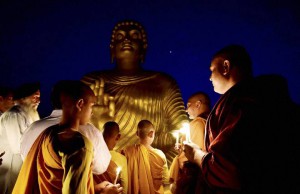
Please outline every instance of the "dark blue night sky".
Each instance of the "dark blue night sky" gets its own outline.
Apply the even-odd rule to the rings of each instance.
[[[25,82],[41,81],[41,103],[39,109],[42,117],[49,114],[51,110],[49,98],[51,88],[54,83],[62,79],[79,79],[85,74],[94,70],[114,68],[110,63],[109,48],[110,35],[115,22],[126,19],[133,19],[139,21],[145,26],[148,36],[148,49],[144,68],[168,73],[176,79],[180,87],[185,103],[189,95],[199,90],[205,91],[211,96],[213,103],[220,97],[213,92],[209,77],[210,73],[209,69],[211,56],[218,50],[228,44],[235,43],[244,45],[252,57],[255,75],[274,73],[283,75],[288,81],[291,97],[296,103],[300,104],[300,86],[299,82],[300,72],[300,16],[296,1],[260,1],[256,0],[250,1],[228,0],[224,1],[202,0],[154,0],[148,1],[136,0],[70,1],[36,1],[30,0],[24,1],[2,0],[0,4],[0,59],[1,71],[0,84],[16,86]]]

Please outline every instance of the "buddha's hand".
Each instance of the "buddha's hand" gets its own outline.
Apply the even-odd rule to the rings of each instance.
[[[91,89],[93,90],[95,95],[97,99],[95,104],[93,107],[93,114],[91,120],[92,123],[99,129],[101,129],[105,123],[105,122],[114,120],[115,112],[115,105],[114,96],[112,96],[106,93],[104,93],[104,87],[105,83],[103,79],[101,77],[100,79],[95,81],[95,83],[90,85]]]

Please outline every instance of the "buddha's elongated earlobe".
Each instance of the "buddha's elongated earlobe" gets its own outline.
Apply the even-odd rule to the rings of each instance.
[[[115,63],[114,62],[114,57],[115,56],[111,55],[111,64]]]
[[[110,47],[110,52],[111,64],[115,63],[114,62],[115,55],[113,49],[114,48],[111,44]]]

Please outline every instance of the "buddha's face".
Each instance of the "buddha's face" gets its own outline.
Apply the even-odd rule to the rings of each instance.
[[[139,59],[141,54],[142,48],[142,37],[141,32],[137,29],[134,28],[134,26],[124,26],[116,31],[115,36],[115,56],[117,59],[121,57],[128,57],[130,56]]]
[[[115,36],[115,43],[117,44],[122,43],[127,39],[129,41],[134,42],[140,44],[142,44],[142,35],[140,30],[139,30],[134,26],[124,26],[122,27],[116,31]]]
[[[120,24],[122,25],[117,25],[117,26],[113,32],[111,43],[110,48],[111,46],[111,52],[114,58],[118,60],[128,59],[130,58],[134,60],[141,61],[142,61],[145,54],[146,49],[147,45],[146,40],[146,35],[141,26],[136,25],[129,23]]]

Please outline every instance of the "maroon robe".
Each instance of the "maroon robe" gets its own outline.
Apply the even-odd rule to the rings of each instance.
[[[299,144],[295,134],[295,126],[299,127],[299,109],[296,108],[285,93],[287,89],[282,87],[281,78],[274,76],[257,77],[255,80],[249,80],[238,83],[222,95],[212,110],[207,120],[205,140],[205,145],[208,153],[202,160],[201,168],[202,172],[202,177],[198,180],[205,180],[198,184],[198,188],[206,193],[294,193],[299,190],[296,179],[291,178],[299,173]],[[199,190],[195,193],[201,193]]]

